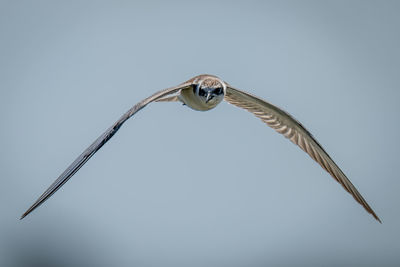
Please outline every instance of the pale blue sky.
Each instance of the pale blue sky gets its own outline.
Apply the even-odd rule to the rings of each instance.
[[[0,170],[0,266],[364,266],[396,266],[400,264],[399,163],[400,37],[399,1],[244,1],[240,2],[172,1],[4,1],[0,2],[0,145],[1,149]],[[17,220],[24,211],[85,148],[131,106],[158,90],[175,85],[201,73],[215,74],[234,86],[255,94],[287,110],[309,129],[356,186],[383,221],[380,225],[338,184],[302,151],[247,112],[225,103],[208,112],[197,112],[175,103],[157,103],[149,105],[132,119],[51,199],[22,221]]]

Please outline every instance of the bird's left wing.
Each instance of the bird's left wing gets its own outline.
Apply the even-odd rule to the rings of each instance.
[[[303,150],[324,169],[348,191],[354,198],[360,204],[377,220],[381,222],[377,215],[375,213],[355,187],[322,147],[307,129],[289,114],[278,107],[271,104],[264,100],[245,92],[227,85],[226,95],[224,99],[228,102],[232,104],[245,109],[251,112],[269,126],[274,129],[279,133],[283,135]]]
[[[21,217],[21,220],[44,202],[67,182],[89,159],[118,131],[122,124],[140,110],[150,103],[157,100],[191,86],[191,80],[190,80],[178,86],[162,90],[154,94],[138,103],[130,109],[124,114],[109,128],[92,143],[50,186],[36,201]]]

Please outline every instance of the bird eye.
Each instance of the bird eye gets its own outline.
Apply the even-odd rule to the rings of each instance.
[[[213,93],[216,95],[218,95],[222,94],[223,91],[221,87],[214,89]]]
[[[200,88],[199,89],[198,93],[200,97],[201,96],[205,96],[206,95],[206,91],[204,89]]]

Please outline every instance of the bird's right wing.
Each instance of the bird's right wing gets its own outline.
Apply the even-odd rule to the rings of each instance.
[[[381,222],[379,218],[365,200],[355,187],[346,176],[317,141],[307,129],[289,114],[278,107],[271,104],[266,101],[259,98],[248,93],[232,87],[228,85],[225,97],[224,99],[228,102],[239,107],[247,110],[259,118],[269,126],[279,133],[283,135],[303,150],[324,169],[350,193],[358,203],[359,203],[364,207],[366,211],[373,215],[375,219]]]
[[[129,110],[118,120],[100,136],[66,169],[36,201],[21,217],[21,220],[44,202],[67,182],[89,159],[118,131],[122,124],[136,113],[147,105],[152,102],[179,91],[191,87],[191,79],[181,85],[163,90],[156,93],[138,103]]]

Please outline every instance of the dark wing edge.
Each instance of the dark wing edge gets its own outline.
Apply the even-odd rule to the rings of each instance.
[[[21,217],[20,219],[24,218],[43,203],[55,193],[59,189],[82,167],[104,144],[113,137],[115,133],[119,130],[123,123],[148,104],[161,98],[187,88],[192,84],[188,81],[178,86],[162,90],[154,94],[138,103],[130,109],[124,114],[109,128],[101,135],[71,164],[69,166],[50,186],[36,201]]]
[[[280,108],[271,104],[266,101],[248,93],[232,87],[228,85],[225,97],[224,99],[231,104],[244,109],[252,113],[273,129],[287,138],[292,142],[298,146],[304,151],[325,170],[338,182],[343,186],[345,190],[351,194],[357,202],[363,206],[367,212],[371,214],[377,221],[382,222],[355,187],[308,130],[299,122],[289,114]]]

